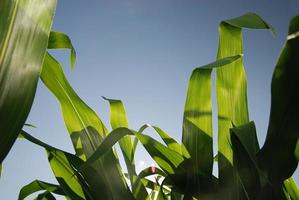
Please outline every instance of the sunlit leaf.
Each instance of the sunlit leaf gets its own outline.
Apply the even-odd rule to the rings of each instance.
[[[84,160],[90,157],[96,150],[108,132],[102,122],[93,110],[88,107],[79,97],[72,88],[66,78],[59,63],[49,54],[46,54],[42,71],[41,76],[42,81],[57,98],[60,103],[65,123],[71,137],[77,155]],[[123,177],[122,172],[118,169],[119,164],[111,148],[111,150],[98,160],[91,166],[93,175],[85,177],[94,196],[94,198],[102,198],[106,199],[113,198],[123,198],[132,199],[132,195]]]
[[[0,5],[0,91],[0,163],[3,161],[17,137],[29,113],[35,93],[38,80],[47,46],[48,38],[56,5],[56,0],[1,0]]]
[[[216,89],[218,109],[218,163],[220,184],[224,187],[231,188],[223,193],[228,196],[222,198],[231,199],[238,198],[238,193],[232,184],[238,187],[238,181],[235,179],[237,175],[233,175],[233,155],[231,147],[229,130],[232,126],[232,123],[237,126],[245,124],[249,122],[248,108],[247,103],[247,88],[246,77],[243,65],[243,59],[240,59],[235,62],[228,65],[222,68],[217,68],[216,79]],[[269,29],[273,31],[273,28],[257,15],[253,13],[249,13],[233,19],[222,21],[219,26],[219,44],[217,58],[218,59],[234,55],[243,54],[242,39],[242,28],[263,29]]]
[[[60,185],[65,193],[66,194],[71,198],[80,200],[81,199],[85,199],[85,196],[80,182],[76,176],[74,176],[76,171],[75,168],[78,169],[83,163],[84,162],[74,155],[71,154],[58,149],[47,144],[35,138],[24,131],[22,131],[21,134],[27,140],[33,143],[43,147],[45,148],[47,152],[50,165],[55,176]]]
[[[71,39],[65,34],[61,32],[57,32],[51,31],[50,34],[48,44],[48,49],[69,49],[71,50],[70,61],[72,70],[73,69],[75,64],[76,57],[76,53],[75,49],[72,44]]]

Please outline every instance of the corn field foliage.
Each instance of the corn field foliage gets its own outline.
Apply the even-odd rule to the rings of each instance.
[[[260,147],[257,138],[257,131],[248,114],[246,76],[243,64],[242,29],[267,29],[275,35],[274,28],[255,13],[248,13],[236,18],[222,21],[219,25],[219,43],[216,61],[195,69],[192,73],[189,81],[182,126],[182,141],[178,142],[160,128],[148,124],[140,126],[139,130],[130,129],[122,101],[104,97],[110,107],[110,122],[112,130],[108,129],[97,115],[75,92],[65,76],[61,64],[46,50],[63,48],[70,50],[70,63],[73,68],[76,57],[76,53],[69,37],[64,33],[51,31],[51,27],[57,0],[0,0],[0,163],[5,164],[5,158],[17,138],[22,138],[45,149],[53,174],[56,178],[58,184],[51,184],[37,179],[20,189],[19,200],[38,192],[36,199],[55,199],[54,194],[63,196],[69,200],[131,200],[136,199],[148,200],[152,199],[165,200],[190,200],[194,199],[207,200],[225,199],[230,200],[266,200],[299,200],[299,191],[292,176],[298,165],[299,153],[299,15],[290,20],[288,35],[273,73],[271,89],[271,113],[265,143]],[[25,123],[32,104],[39,78],[60,103],[65,124],[76,153],[75,155],[56,148],[39,140],[23,130],[23,126],[34,126]],[[216,86],[218,126],[218,154],[213,156],[212,112],[216,112],[212,106],[212,81],[211,74],[216,73]],[[147,167],[139,173],[136,172],[134,155],[138,144],[142,145],[159,167]],[[145,129],[151,128],[163,139],[162,143],[143,133]],[[214,176],[212,172],[213,166],[217,161],[219,177]],[[119,155],[124,158],[125,166],[120,166]],[[120,153],[115,150],[114,145],[120,145]],[[155,179],[149,179],[153,174]]]

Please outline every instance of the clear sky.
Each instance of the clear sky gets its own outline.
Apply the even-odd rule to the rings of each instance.
[[[136,129],[146,122],[160,127],[177,139],[181,139],[183,112],[189,76],[194,68],[213,61],[216,56],[218,41],[218,25],[221,20],[235,17],[250,11],[258,14],[277,29],[277,36],[273,37],[269,31],[261,30],[244,30],[244,60],[248,78],[248,90],[250,117],[256,123],[260,145],[263,144],[268,123],[270,104],[270,85],[272,72],[286,37],[289,19],[299,12],[299,2],[295,0],[228,0],[224,1],[200,0],[92,0],[86,1],[80,0],[65,1],[60,0],[58,4],[53,29],[67,33],[71,37],[77,52],[77,61],[75,70],[71,71],[69,67],[68,51],[59,51],[55,54],[63,64],[68,78],[80,97],[98,113],[107,126],[109,117],[108,104],[99,97],[103,96],[121,99],[125,104],[131,128]],[[56,183],[55,178],[52,174],[44,150],[26,141],[22,140],[16,142],[12,150],[4,162],[2,175],[0,181],[0,199],[7,200],[17,199],[18,192],[22,186],[36,179]],[[28,130],[31,134],[56,147],[73,152],[73,148],[64,124],[58,103],[54,97],[40,81],[33,106],[27,122],[34,124],[39,128]],[[152,163],[141,148],[137,155],[137,165],[139,169]],[[299,177],[298,170],[294,175],[298,183]]]

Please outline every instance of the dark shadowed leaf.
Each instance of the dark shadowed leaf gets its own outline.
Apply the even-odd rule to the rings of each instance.
[[[295,16],[290,22],[288,39],[282,51],[273,74],[271,89],[271,109],[270,118],[266,140],[258,156],[261,167],[270,181],[281,182],[291,176],[299,163],[294,154],[299,136],[299,81],[299,39],[298,35],[299,27],[299,16]]]

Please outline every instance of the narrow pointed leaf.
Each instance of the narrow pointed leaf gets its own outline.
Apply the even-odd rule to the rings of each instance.
[[[37,83],[47,46],[48,38],[56,5],[56,0],[51,0],[47,1],[41,0],[2,0],[0,3],[0,117],[1,121],[0,126],[0,163],[3,161],[17,137],[29,113],[35,94]]]
[[[128,122],[126,114],[125,109],[122,102],[120,100],[110,99],[103,97],[105,100],[109,101],[110,107],[110,123],[113,130],[114,130],[121,127],[128,128]],[[119,140],[119,144],[124,157],[125,162],[127,166],[129,175],[131,180],[133,175],[136,175],[135,171],[134,164],[133,156],[131,155],[132,151],[132,144],[131,137],[128,135],[123,137],[123,138]]]

